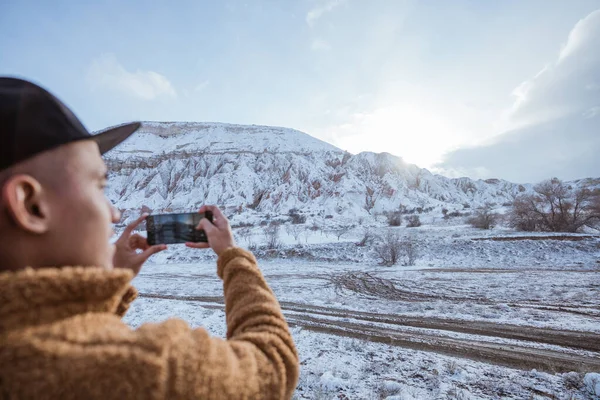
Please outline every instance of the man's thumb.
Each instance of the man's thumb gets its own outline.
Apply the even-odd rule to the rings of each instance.
[[[144,262],[152,255],[167,249],[167,245],[155,245],[150,247],[141,253],[142,258]]]

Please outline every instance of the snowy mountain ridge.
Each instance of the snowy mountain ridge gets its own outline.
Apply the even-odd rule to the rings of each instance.
[[[319,140],[305,133],[293,129],[255,125],[244,125],[213,123],[175,122],[144,122],[142,127],[131,139],[126,141],[111,153],[111,158],[125,159],[134,154],[156,155],[165,153],[190,152],[213,153],[241,152],[256,153],[270,152],[277,153],[301,153],[331,151],[335,152],[340,150],[334,146]]]
[[[378,154],[366,152],[353,155],[299,131],[286,128],[216,123],[170,122],[145,122],[135,135],[105,156],[110,172],[109,198],[124,211],[138,212],[142,209],[155,212],[191,211],[203,204],[216,204],[239,213],[245,212],[283,214],[294,208],[312,213],[352,218],[401,208],[428,210],[446,208],[453,210],[475,207],[488,203],[507,204],[518,194],[530,190],[532,186],[512,183],[498,179],[474,180],[469,178],[449,179],[405,162],[400,158],[386,153]]]

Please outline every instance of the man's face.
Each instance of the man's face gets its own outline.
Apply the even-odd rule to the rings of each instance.
[[[64,152],[65,160],[58,160],[55,169],[64,169],[56,172],[60,179],[54,181],[52,190],[49,191],[50,216],[49,242],[54,247],[46,251],[52,251],[59,266],[95,266],[112,268],[113,264],[114,246],[108,242],[113,232],[111,223],[117,223],[120,218],[119,212],[113,207],[105,195],[105,189],[107,182],[107,170],[95,141],[83,141],[70,144]]]

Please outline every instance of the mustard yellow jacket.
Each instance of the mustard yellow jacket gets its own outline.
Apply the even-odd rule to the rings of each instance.
[[[217,274],[223,279],[226,309],[227,339],[211,337],[204,329],[192,329],[183,320],[171,319],[159,324],[146,324],[134,330],[120,320],[137,294],[130,282],[133,276],[129,270],[73,267],[34,269],[0,273],[0,399],[145,399],[283,399],[291,397],[298,379],[299,363],[294,343],[278,303],[259,270],[253,255],[240,249],[228,249],[217,261]]]

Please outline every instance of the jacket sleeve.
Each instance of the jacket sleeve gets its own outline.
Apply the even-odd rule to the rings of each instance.
[[[298,381],[299,365],[297,353],[288,327],[276,298],[264,279],[252,254],[238,248],[230,248],[218,260],[218,275],[223,278],[227,327],[227,340],[212,337],[203,329],[192,330],[182,321],[168,321],[172,324],[169,332],[167,362],[166,399],[224,399],[290,399]]]

